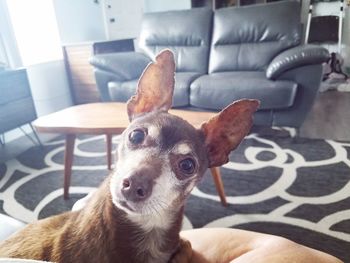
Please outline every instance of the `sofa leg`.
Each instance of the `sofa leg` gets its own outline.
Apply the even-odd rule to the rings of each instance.
[[[291,136],[292,138],[296,138],[300,137],[300,128],[292,128],[294,130],[291,132]]]
[[[296,138],[300,137],[300,130],[299,128],[289,127],[284,126],[278,129],[280,132],[275,134],[278,134],[277,137],[290,138]]]
[[[300,136],[300,128],[295,128],[295,132],[292,137],[292,142],[296,144],[299,144],[303,142],[302,138]]]

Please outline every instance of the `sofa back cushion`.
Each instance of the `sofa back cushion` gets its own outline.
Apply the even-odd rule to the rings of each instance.
[[[146,13],[143,19],[139,43],[139,48],[149,56],[153,57],[163,49],[168,48],[175,52],[176,72],[192,72],[207,73],[212,25],[212,10],[205,8],[196,8],[188,10],[181,10],[153,13]]]
[[[301,42],[300,3],[293,1],[282,1],[274,3],[241,7],[236,7],[224,8],[216,10],[214,14],[214,25],[210,56],[209,73],[225,71],[260,71],[265,69],[270,61],[279,53],[284,50],[297,45]]]

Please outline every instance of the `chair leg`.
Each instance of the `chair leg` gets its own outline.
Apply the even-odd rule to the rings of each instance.
[[[31,123],[29,123],[30,126],[34,135],[34,136],[41,147],[43,146],[43,145],[36,131]]]
[[[42,145],[42,144],[33,127],[30,123],[29,125],[31,128],[37,141],[34,140],[22,127],[21,125],[19,128],[26,137],[31,140],[34,145],[37,145],[38,142],[41,147]]]
[[[212,167],[214,168],[210,168],[212,176],[214,180],[215,185],[220,198],[221,202],[223,206],[227,206],[226,196],[224,190],[224,188],[220,172],[220,167]]]

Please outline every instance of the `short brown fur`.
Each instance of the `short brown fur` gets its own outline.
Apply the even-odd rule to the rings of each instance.
[[[109,182],[109,178],[107,178],[83,210],[73,212],[69,212],[48,218],[29,225],[4,242],[0,244],[0,256],[4,257],[23,258],[59,262],[113,262],[117,263],[134,262],[157,262],[156,259],[150,261],[150,256],[147,252],[137,251],[138,235],[144,235],[144,231],[127,219],[125,212],[115,208],[111,200],[108,186]],[[168,242],[164,243],[164,251],[169,250],[169,253],[173,253],[179,241],[180,222],[182,221],[181,214],[178,219],[166,233]],[[152,239],[152,233],[149,233],[148,239]]]
[[[119,187],[124,187],[124,183],[115,185],[111,184],[113,179],[126,180],[123,174],[112,173],[101,185],[83,209],[75,212],[69,212],[42,220],[29,225],[0,244],[0,257],[12,257],[61,262],[99,262],[103,263],[136,262],[167,262],[179,247],[188,247],[188,243],[180,241],[179,235],[183,214],[184,202],[191,189],[203,175],[208,165],[213,166],[222,164],[226,162],[230,151],[236,147],[245,136],[252,124],[252,115],[258,106],[258,102],[253,100],[242,100],[229,106],[222,112],[208,122],[203,124],[202,129],[190,128],[187,122],[168,114],[167,110],[171,107],[171,99],[173,94],[175,65],[172,53],[168,49],[158,55],[155,62],[149,65],[140,79],[137,94],[128,103],[128,110],[129,118],[134,121],[126,131],[136,122],[147,119],[152,123],[163,123],[165,129],[160,132],[165,139],[161,146],[151,142],[151,146],[163,154],[180,142],[184,140],[191,144],[199,162],[198,172],[191,177],[184,172],[182,177],[177,174],[179,168],[175,156],[168,155],[172,167],[174,171],[168,174],[150,174],[148,169],[142,177],[152,181],[159,176],[172,176],[171,182],[178,182],[175,178],[182,183],[172,183],[177,194],[172,204],[161,208],[170,222],[161,228],[156,225],[144,229],[129,217],[133,212],[126,207],[122,208],[115,204],[121,202],[135,202],[126,196],[125,201],[113,196],[117,190],[120,195]],[[124,145],[122,141],[118,149],[123,156],[131,156],[122,151]],[[177,127],[176,137],[169,127]],[[125,132],[121,140],[128,140],[128,136]],[[118,160],[116,166],[121,163],[130,166],[128,162],[124,163]],[[145,218],[141,211],[137,219]],[[149,244],[153,245],[154,251],[149,251]],[[180,262],[176,255],[172,262]],[[142,170],[142,162],[136,169]],[[116,187],[111,194],[111,186]],[[134,153],[129,147],[127,152]],[[157,215],[150,214],[154,219]],[[156,94],[161,96],[152,96]]]

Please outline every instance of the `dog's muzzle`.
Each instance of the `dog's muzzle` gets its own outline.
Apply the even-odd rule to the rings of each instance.
[[[146,175],[142,174],[142,172],[135,172],[130,176],[124,179],[123,178],[121,192],[126,201],[129,201],[137,203],[138,202],[144,201],[150,197],[152,192],[153,184],[153,180]]]

